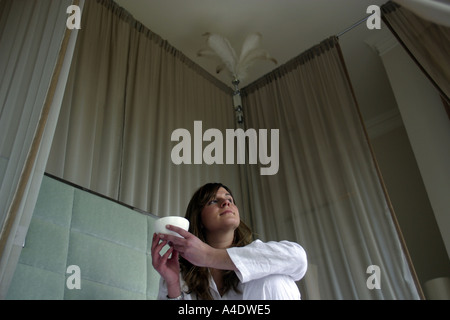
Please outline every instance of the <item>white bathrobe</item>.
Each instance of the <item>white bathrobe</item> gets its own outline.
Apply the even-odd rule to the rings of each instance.
[[[305,250],[298,244],[294,242],[284,241],[275,242],[277,241],[264,242],[256,240],[245,247],[235,247],[227,249],[229,255],[238,270],[236,273],[240,281],[238,288],[240,292],[236,292],[232,289],[223,296],[220,295],[212,276],[210,276],[210,290],[214,300],[294,300],[302,298],[295,282],[303,278],[307,269],[307,258]],[[196,294],[188,294],[189,291],[180,274],[180,279],[181,289],[183,293],[183,299],[190,300],[197,299]],[[167,299],[167,287],[165,281],[161,278],[159,290],[158,299]]]

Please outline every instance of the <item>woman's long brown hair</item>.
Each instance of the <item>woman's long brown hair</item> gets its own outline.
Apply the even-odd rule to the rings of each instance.
[[[217,192],[221,186],[234,198],[230,189],[221,183],[207,183],[198,189],[192,197],[188,205],[185,216],[190,222],[189,231],[203,241],[206,242],[205,235],[202,226],[201,213],[206,204],[211,200],[215,198]],[[180,264],[182,275],[189,289],[189,293],[195,293],[198,299],[207,300],[213,299],[209,289],[209,272],[208,268],[195,266],[185,259],[180,256]],[[253,240],[253,235],[250,229],[245,223],[241,221],[238,228],[235,231],[232,247],[239,247],[247,245]],[[224,293],[233,290],[238,291],[238,287],[239,280],[234,271],[223,270]]]

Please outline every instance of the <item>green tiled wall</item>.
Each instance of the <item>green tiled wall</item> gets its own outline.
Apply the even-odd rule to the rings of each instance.
[[[61,299],[120,299],[129,300],[156,299],[160,276],[152,267],[150,251],[155,216],[143,214],[109,200],[54,179],[48,176],[44,176],[37,203],[22,252],[6,299],[42,299],[46,300]],[[66,283],[72,272],[67,272],[70,265],[78,265],[80,272],[80,289],[68,287]]]

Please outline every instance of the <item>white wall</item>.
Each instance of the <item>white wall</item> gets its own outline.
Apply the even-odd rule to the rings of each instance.
[[[436,218],[449,258],[450,256],[450,210],[450,123],[441,99],[438,92],[401,46],[397,45],[380,54],[390,81],[415,156]]]

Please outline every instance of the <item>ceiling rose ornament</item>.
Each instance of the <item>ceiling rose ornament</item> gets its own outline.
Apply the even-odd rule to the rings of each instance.
[[[233,93],[233,103],[236,115],[236,120],[239,125],[242,125],[244,117],[239,86],[238,86],[241,81],[247,77],[249,67],[257,60],[268,60],[277,64],[277,60],[272,57],[265,49],[261,48],[261,34],[257,32],[248,34],[244,41],[239,56],[227,38],[221,35],[207,32],[203,35],[206,36],[206,47],[199,50],[197,54],[200,57],[211,57],[220,59],[220,63],[216,68],[217,75],[225,69],[227,69],[231,76],[233,85],[235,89]]]
[[[216,73],[219,73],[225,69],[227,69],[230,73],[233,81],[237,80],[241,81],[246,78],[250,66],[257,60],[268,60],[277,64],[277,60],[272,57],[265,49],[261,48],[261,34],[257,32],[249,34],[244,41],[239,55],[237,54],[227,38],[219,34],[211,33],[208,32],[203,35],[206,37],[206,47],[199,50],[197,55],[201,57],[217,57],[222,61],[216,68]]]

